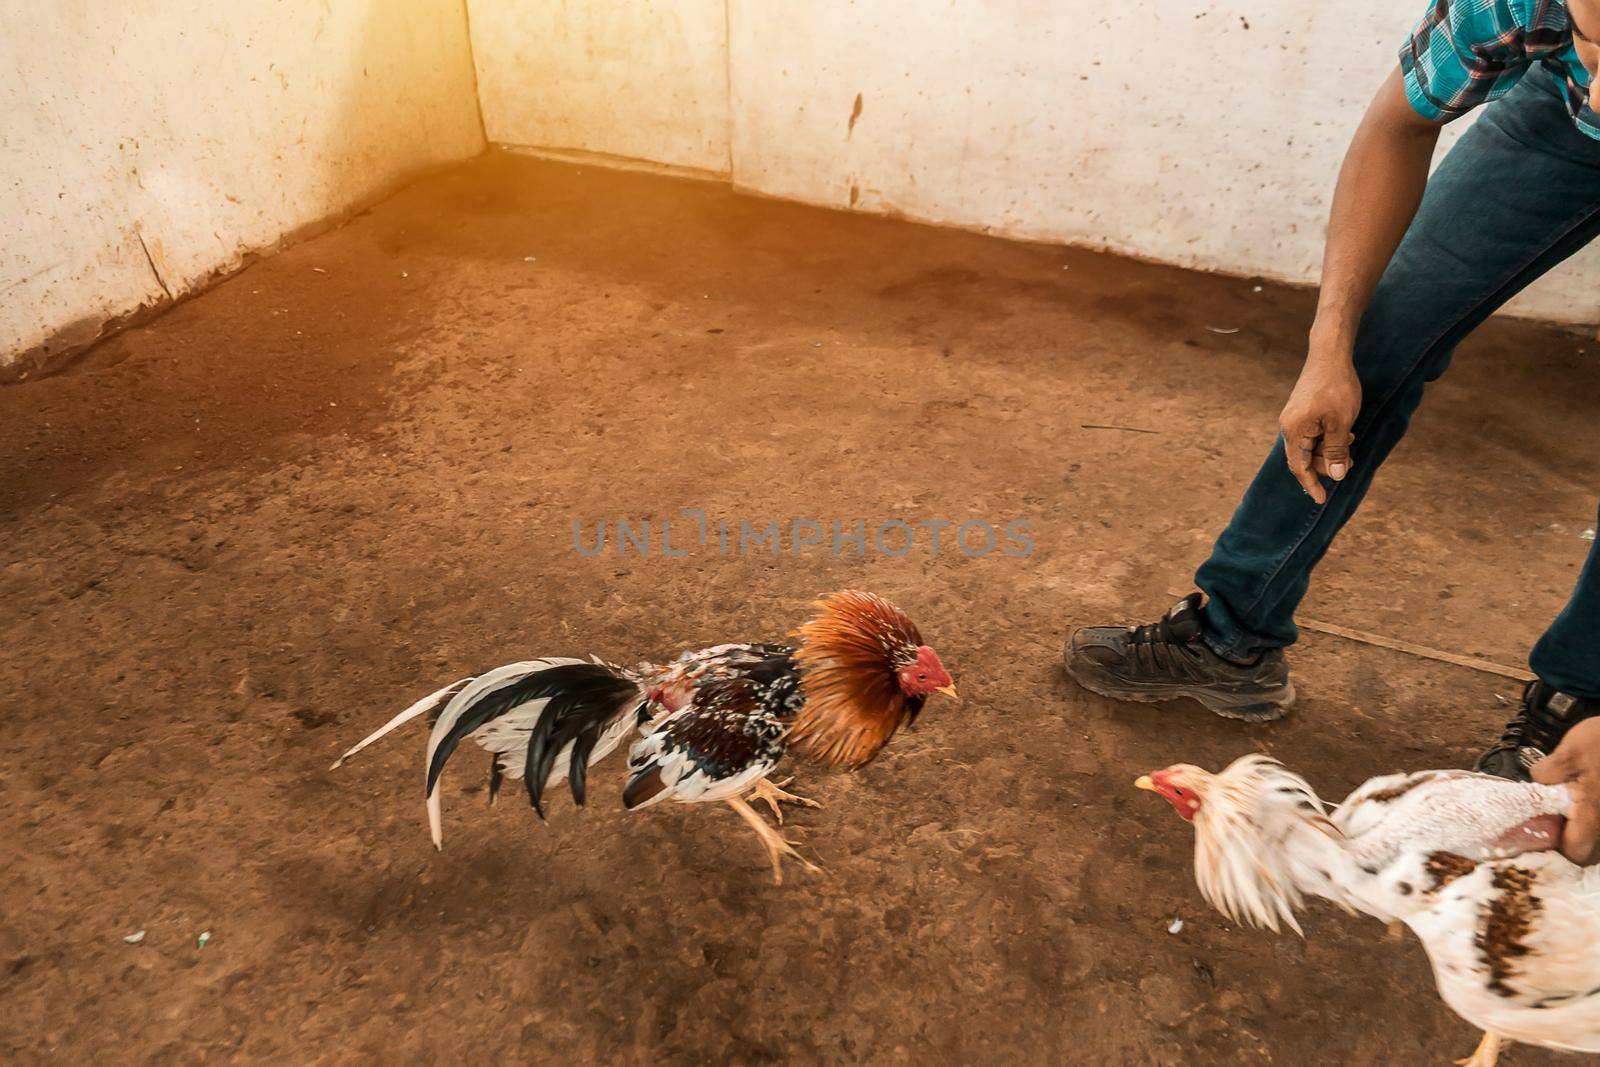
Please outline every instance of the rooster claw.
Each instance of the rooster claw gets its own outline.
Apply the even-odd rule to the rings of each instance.
[[[1500,1053],[1509,1042],[1497,1035],[1486,1032],[1481,1042],[1470,1058],[1453,1061],[1460,1067],[1496,1067]]]
[[[820,804],[813,800],[786,792],[782,787],[794,781],[792,776],[775,784],[765,778],[757,782],[748,795],[751,799],[765,802],[770,808],[777,823],[782,826],[783,818],[779,802],[788,802],[810,807],[821,808]]]
[[[823,868],[802,856],[787,839],[766,823],[756,811],[743,798],[731,797],[725,800],[751,827],[758,835],[771,863],[774,884],[782,885],[782,859],[787,856],[796,860],[808,871],[826,873]]]
[[[781,862],[783,856],[791,857],[800,863],[803,868],[809,872],[827,874],[825,868],[808,860],[795,849],[792,844],[780,837],[768,848],[773,870],[774,885],[783,885]]]

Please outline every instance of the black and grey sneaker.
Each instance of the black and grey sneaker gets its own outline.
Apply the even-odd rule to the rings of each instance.
[[[1295,696],[1283,655],[1278,649],[1265,652],[1250,664],[1237,664],[1214,653],[1201,638],[1200,594],[1194,592],[1180,601],[1158,622],[1134,627],[1083,627],[1072,632],[1064,653],[1065,670],[1085,689],[1113,699],[1152,702],[1189,696],[1218,715],[1253,722],[1265,722],[1281,717]]]
[[[1554,750],[1569,729],[1581,721],[1600,714],[1600,700],[1579,699],[1558,691],[1536,679],[1525,686],[1518,714],[1510,720],[1499,742],[1481,755],[1476,764],[1477,771],[1517,781],[1531,781],[1531,767]]]

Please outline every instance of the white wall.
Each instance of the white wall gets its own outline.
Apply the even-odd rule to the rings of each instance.
[[[469,157],[482,149],[463,0],[281,0],[275,3],[197,4],[182,0],[100,3],[87,0],[0,4],[0,216],[8,228],[0,248],[0,370],[32,349],[29,362],[92,338],[106,320],[183,293],[292,231],[354,206],[423,167]]]
[[[752,191],[1043,240],[1102,246],[1187,266],[1314,281],[1332,176],[1349,134],[1415,13],[1378,0],[1329,5],[1306,0],[1136,0],[1113,6],[1094,0],[808,0],[803,4],[715,0],[469,0],[484,118],[491,141],[641,159],[723,175]],[[482,148],[463,0],[284,0],[270,5],[57,0],[0,5],[0,294],[0,374],[91,340],[106,321],[186,292],[295,230],[340,213],[428,166],[470,157]],[[1600,322],[1600,249],[1592,249],[1538,285],[1514,306],[1519,313],[1566,322]]]
[[[724,175],[729,173],[728,50],[725,0],[586,0],[582,2],[499,0],[470,6],[484,123],[490,140],[501,144],[602,153]]]
[[[1204,0],[945,0],[685,1],[644,5],[635,0],[469,0],[478,62],[490,139],[504,143],[602,152],[730,171],[741,188],[836,207],[895,214],[1033,239],[1105,247],[1186,266],[1309,282],[1316,279],[1327,206],[1339,160],[1361,113],[1426,0],[1208,2]],[[1600,249],[1593,249],[1535,286],[1513,308],[1521,314],[1567,322],[1600,323]],[[725,101],[732,161],[718,169],[715,117]]]

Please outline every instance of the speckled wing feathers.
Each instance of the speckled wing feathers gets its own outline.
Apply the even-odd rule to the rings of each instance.
[[[1600,869],[1582,871],[1550,849],[1572,797],[1565,788],[1512,782],[1467,771],[1445,770],[1374,778],[1352,793],[1332,816],[1357,867],[1345,886],[1351,900],[1373,915],[1401,917],[1426,947],[1441,996],[1457,1013],[1479,1027],[1512,1040],[1568,1050],[1600,1051]]]
[[[1402,916],[1427,949],[1441,996],[1460,1015],[1476,1025],[1516,1041],[1568,1050],[1600,1052],[1600,868],[1583,872],[1552,851],[1478,864],[1458,860],[1446,879],[1433,878],[1412,855],[1385,875],[1389,887],[1406,887],[1410,910]]]
[[[630,752],[630,780],[624,792],[624,804],[632,810],[669,799],[687,802],[716,800],[739,794],[770,772],[784,754],[789,721],[802,701],[799,672],[786,646],[762,645],[758,646],[724,646],[707,652],[687,703],[675,710],[667,709],[647,727]],[[683,661],[672,666],[682,675]]]

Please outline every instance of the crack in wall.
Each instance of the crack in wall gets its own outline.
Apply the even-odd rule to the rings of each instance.
[[[172,292],[163,278],[155,262],[148,246],[139,227],[135,226],[134,231],[152,274],[169,302],[175,299]]]

